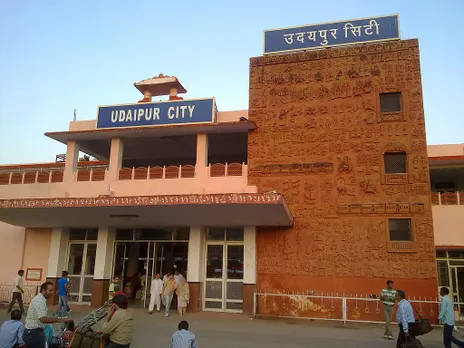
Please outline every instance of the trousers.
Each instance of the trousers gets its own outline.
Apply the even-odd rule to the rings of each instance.
[[[69,310],[68,301],[68,299],[66,295],[64,296],[59,296],[59,300],[57,312],[55,313],[60,314],[60,313],[64,316],[66,316]]]
[[[23,339],[27,348],[44,348],[45,346],[46,339],[45,338],[44,330],[42,329],[26,329],[24,330]]]
[[[392,305],[383,304],[384,315],[385,323],[385,330],[384,335],[392,336],[391,326],[391,322],[393,314],[394,306]]]
[[[8,312],[12,312],[11,311],[16,301],[18,302],[19,306],[21,311],[24,312],[24,307],[23,303],[22,294],[21,292],[13,292],[12,299],[10,303],[8,308]]]
[[[464,347],[464,342],[460,341],[453,336],[453,326],[445,324],[444,323],[443,340],[443,341],[445,348],[451,348],[453,343],[462,348]]]
[[[165,294],[164,296],[165,314],[169,314],[169,312],[171,305],[173,297],[173,294]]]

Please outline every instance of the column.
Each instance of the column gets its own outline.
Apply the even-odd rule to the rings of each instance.
[[[92,307],[100,307],[104,302],[108,300],[108,291],[111,278],[111,274],[113,258],[115,236],[116,232],[115,229],[107,227],[100,227],[98,233],[96,257],[93,283],[92,288]]]
[[[244,268],[243,291],[243,312],[252,315],[253,313],[253,305],[254,307],[253,299],[256,286],[256,230],[255,226],[245,226],[244,229]]]
[[[118,180],[119,176],[119,170],[122,166],[123,152],[123,141],[119,138],[113,138],[111,141],[110,153],[109,164],[108,176],[109,181],[114,181]]]
[[[202,283],[204,279],[205,246],[205,229],[201,227],[190,227],[190,234],[188,252],[187,279],[190,289],[190,302],[188,306],[188,311],[193,312],[202,310]]]
[[[209,174],[208,173],[208,141],[207,134],[201,133],[197,135],[196,163],[195,170],[196,178],[208,178]]]
[[[79,157],[79,145],[75,141],[71,140],[67,142],[67,150],[66,154],[65,167],[63,177],[63,182],[73,182],[75,179],[75,175],[77,168]]]
[[[69,236],[69,231],[66,229],[60,227],[58,228],[53,228],[52,231],[50,245],[50,249],[48,265],[46,280],[54,284],[55,289],[57,289],[57,280],[61,277],[62,271],[66,270],[67,262],[66,258],[68,246]],[[58,298],[55,293],[49,304],[54,305],[58,303]]]

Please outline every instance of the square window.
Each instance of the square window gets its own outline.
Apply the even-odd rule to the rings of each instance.
[[[135,232],[131,229],[118,229],[116,233],[116,240],[133,240],[133,232]]]
[[[88,229],[87,232],[87,240],[97,240],[98,238],[98,229]]]
[[[385,174],[402,174],[407,173],[407,167],[406,163],[407,157],[406,153],[402,152],[397,152],[393,153],[385,153],[384,156],[384,162]]]
[[[401,112],[401,93],[397,92],[395,93],[388,93],[380,94],[380,107],[381,113],[386,113]]]
[[[227,228],[226,231],[226,241],[243,241],[244,239],[244,229],[242,228]]]
[[[85,240],[86,238],[86,234],[87,230],[85,229],[70,229],[69,234],[69,240]]]
[[[412,241],[411,220],[412,219],[389,219],[389,227],[390,241]]]
[[[225,229],[223,228],[209,228],[207,232],[207,240],[224,241],[225,239]]]
[[[174,236],[174,240],[189,240],[189,236],[190,228],[188,227],[183,227],[181,228],[177,228],[175,231]]]

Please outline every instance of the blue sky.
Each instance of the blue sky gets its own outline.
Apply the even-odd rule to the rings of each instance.
[[[464,143],[464,119],[459,106],[462,99],[463,66],[462,23],[464,0],[422,1],[403,0],[375,1],[339,1],[292,0],[287,2],[270,0],[226,1],[183,0],[175,1],[46,1],[0,1],[0,164],[54,161],[56,154],[65,153],[65,146],[44,136],[47,131],[67,130],[75,108],[79,119],[95,119],[98,105],[136,102],[141,96],[133,86],[133,82],[162,73],[179,77],[189,91],[186,97],[193,98],[215,96],[220,110],[243,109],[248,108],[248,70],[250,57],[262,54],[262,30],[267,29],[399,13],[402,39],[419,38],[428,144]]]

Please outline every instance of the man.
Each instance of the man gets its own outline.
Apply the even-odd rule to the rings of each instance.
[[[156,278],[152,280],[150,290],[149,314],[152,314],[155,305],[156,303],[157,310],[159,313],[161,306],[161,295],[163,291],[163,282],[160,278],[160,274],[158,272],[155,277]]]
[[[43,348],[45,345],[45,339],[44,330],[45,324],[62,323],[66,323],[71,320],[67,318],[61,318],[47,317],[47,305],[46,300],[52,297],[54,293],[53,283],[46,282],[41,285],[39,294],[34,297],[30,304],[25,323],[25,328],[23,338],[27,348]]]
[[[23,332],[24,334],[24,326],[21,321],[22,313],[20,310],[13,310],[11,313],[11,320],[4,322],[0,329],[0,348],[24,347]]]
[[[382,289],[381,294],[381,300],[383,303],[383,307],[385,323],[385,327],[384,338],[386,339],[393,340],[394,338],[392,334],[391,327],[391,322],[393,314],[394,307],[394,303],[396,298],[396,292],[393,288],[393,281],[389,280],[388,279],[386,288]]]
[[[170,277],[171,273],[172,272],[167,272],[163,277],[163,283],[165,284],[168,278]]]
[[[403,290],[396,290],[396,300],[398,301],[398,305],[396,317],[400,330],[397,343],[397,348],[402,348],[402,344],[406,343],[406,338],[410,338],[415,339],[414,328],[415,330],[415,319],[412,307],[410,303],[405,299],[406,296]]]
[[[176,289],[179,286],[180,282],[183,277],[183,275],[177,270],[176,269],[174,277],[176,284]]]
[[[189,325],[187,321],[181,321],[178,325],[178,331],[173,334],[171,340],[169,348],[198,348],[198,344],[197,344],[195,335],[192,332],[188,331]]]
[[[171,276],[169,276],[164,284],[163,293],[162,295],[164,299],[165,311],[165,317],[168,317],[171,304],[173,297],[174,292],[176,289],[176,284],[174,278],[172,274],[169,275]]]
[[[113,278],[113,282],[110,284],[109,289],[109,301],[112,301],[114,296],[116,292],[120,291],[120,286],[119,281],[120,283],[120,279],[117,275]]]
[[[464,347],[464,342],[460,341],[453,336],[453,329],[455,324],[454,315],[454,310],[453,305],[449,296],[449,289],[443,286],[440,290],[440,294],[442,297],[440,307],[440,312],[438,318],[442,322],[444,326],[443,337],[443,341],[445,348],[451,348],[452,344],[450,343],[455,343],[459,347]]]
[[[24,293],[23,286],[23,282],[24,270],[20,270],[16,273],[19,275],[15,278],[14,285],[14,287],[12,295],[12,299],[9,305],[8,309],[8,313],[11,313],[13,306],[17,300],[21,311],[24,312],[24,308],[22,296]]]
[[[70,286],[68,278],[68,274],[67,270],[62,272],[62,276],[58,281],[58,292],[59,300],[57,312],[56,311],[57,316],[61,316],[65,317],[71,310],[68,305],[68,301],[69,291]]]
[[[128,305],[128,300],[126,296],[122,295],[116,295],[112,301],[113,303],[108,313],[107,321],[102,325],[102,333],[109,336],[110,343],[105,348],[129,348],[132,341],[132,336],[134,324],[134,319],[131,313],[127,311]]]

